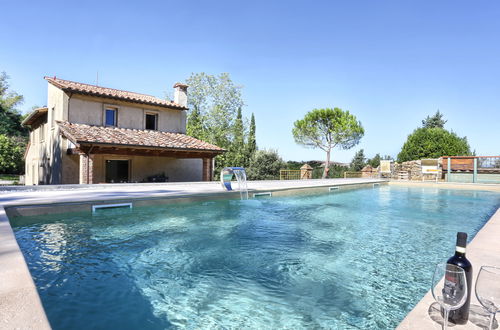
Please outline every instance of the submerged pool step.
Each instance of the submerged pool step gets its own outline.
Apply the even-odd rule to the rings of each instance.
[[[133,208],[132,203],[119,203],[117,204],[108,204],[92,205],[92,213],[94,213],[99,210],[117,208],[127,208],[131,209]]]

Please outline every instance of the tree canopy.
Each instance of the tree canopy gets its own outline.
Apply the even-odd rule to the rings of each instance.
[[[438,158],[444,156],[455,156],[470,155],[471,151],[466,137],[459,137],[455,132],[444,129],[444,125],[447,121],[443,119],[443,115],[438,111],[431,117],[427,116],[422,122],[423,126],[413,131],[408,137],[397,157],[398,162],[401,162],[426,158]]]
[[[427,116],[423,121],[422,119],[422,124],[424,128],[443,128],[447,121],[443,119],[443,115],[438,109],[437,112],[432,116]]]
[[[9,90],[9,85],[8,81],[9,77],[4,71],[0,75],[0,134],[11,136],[23,136],[27,135],[28,130],[21,125],[23,117],[16,107],[23,103],[23,96],[16,93],[16,92]]]
[[[426,158],[438,158],[444,156],[453,156],[470,155],[471,153],[469,144],[466,137],[459,137],[456,133],[448,131],[442,128],[422,128],[417,129],[411,134],[408,136],[407,140],[404,144],[401,151],[398,155],[398,162],[401,162]]]
[[[307,113],[303,119],[295,121],[292,132],[295,142],[309,148],[319,148],[326,152],[326,160],[323,174],[323,178],[327,177],[331,150],[336,147],[343,149],[349,149],[358,144],[364,133],[364,129],[360,121],[352,114],[339,108],[327,108],[323,109],[315,109]]]
[[[257,150],[250,161],[249,167],[247,171],[247,176],[249,180],[270,180],[279,179],[280,169],[285,168],[286,164],[279,155],[276,150]]]
[[[204,73],[194,73],[185,81],[189,86],[188,104],[190,109],[186,130],[188,135],[198,138],[226,149],[227,153],[215,157],[215,169],[217,173],[225,166],[248,166],[256,149],[255,138],[255,119],[252,113],[252,121],[249,129],[247,121],[243,116],[242,111],[244,104],[241,92],[241,87],[234,84],[228,73],[222,73],[218,75],[211,75]]]

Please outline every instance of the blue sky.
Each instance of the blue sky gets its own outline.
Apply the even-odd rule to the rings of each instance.
[[[448,121],[446,127],[469,139],[470,146],[481,155],[500,155],[500,3],[493,1],[275,1],[150,1],[87,1],[83,2],[53,1],[3,1],[0,25],[0,71],[6,71],[11,77],[11,88],[25,96],[24,112],[34,105],[45,105],[47,88],[42,76],[47,75],[94,84],[97,70],[100,85],[161,96],[177,81],[182,81],[193,72],[230,73],[234,82],[242,86],[246,106],[243,113],[248,117],[254,111],[257,123],[257,141],[260,148],[275,148],[287,160],[324,159],[323,151],[304,148],[294,143],[291,133],[293,122],[313,108],[338,107],[351,111],[363,123],[366,133],[360,144],[351,150],[333,152],[333,160],[349,161],[357,149],[364,148],[368,157],[378,153],[396,156],[408,134],[420,124],[423,118],[439,109]]]

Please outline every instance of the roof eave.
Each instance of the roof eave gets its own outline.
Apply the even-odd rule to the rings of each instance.
[[[130,144],[119,144],[115,143],[97,142],[77,140],[75,142],[71,141],[75,144],[78,144],[82,146],[85,145],[90,145],[97,146],[101,145],[111,147],[133,148],[148,149],[153,149],[169,151],[174,151],[197,152],[203,152],[210,153],[215,154],[213,153],[222,154],[228,151],[224,149],[220,150],[212,149],[186,148],[167,147],[155,146],[140,145]]]

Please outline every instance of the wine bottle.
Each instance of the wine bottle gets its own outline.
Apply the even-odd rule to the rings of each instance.
[[[471,291],[473,271],[471,263],[466,258],[465,254],[466,250],[467,238],[467,233],[462,232],[458,232],[457,237],[456,248],[454,256],[448,259],[447,263],[461,267],[465,272],[467,283],[467,300],[463,306],[456,310],[450,311],[448,321],[458,324],[466,324],[468,320],[469,314],[470,300],[472,293]]]

